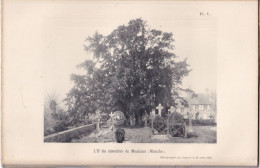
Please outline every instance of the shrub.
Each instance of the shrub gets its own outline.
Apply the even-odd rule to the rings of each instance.
[[[80,121],[82,122],[79,122],[75,123],[75,127],[79,127],[85,125],[87,125],[86,122]]]
[[[55,125],[53,129],[57,132],[61,132],[62,131],[67,130],[68,122],[64,121],[58,121],[56,125]]]
[[[62,142],[71,142],[72,138],[72,135],[71,137],[70,133],[67,134],[66,133],[61,141]]]
[[[44,128],[44,136],[47,136],[51,134],[55,133],[55,131],[48,128]]]
[[[198,124],[203,126],[206,125],[204,126],[209,125],[216,125],[216,123],[211,120],[199,120],[199,123]]]
[[[77,139],[81,138],[81,135],[78,130],[76,131],[70,133],[71,140],[73,137],[73,139]]]
[[[90,120],[88,119],[87,119],[85,121],[86,126],[87,125],[94,123]]]
[[[214,126],[217,124],[213,121],[208,119],[206,120],[192,120],[192,125],[195,126]],[[189,124],[189,119],[186,119],[184,120],[187,125]]]
[[[51,114],[52,116],[55,120],[63,120],[68,121],[69,120],[69,116],[64,110],[60,109],[59,109],[57,113],[53,113]]]
[[[193,137],[197,138],[199,136],[194,132],[187,132],[187,138],[192,138]]]

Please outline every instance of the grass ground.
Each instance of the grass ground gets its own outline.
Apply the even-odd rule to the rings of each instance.
[[[194,126],[193,128],[194,134],[195,132],[198,136],[199,137],[183,138],[178,138],[180,137],[172,138],[168,138],[167,136],[163,135],[153,135],[152,132],[151,128],[147,127],[139,128],[124,128],[125,132],[125,139],[124,143],[216,143],[216,127],[214,126]],[[116,142],[115,135],[115,130],[111,130],[107,128],[103,128],[98,132],[94,132],[87,136],[79,139],[73,139],[72,142],[84,143],[88,142],[89,143],[112,143]]]

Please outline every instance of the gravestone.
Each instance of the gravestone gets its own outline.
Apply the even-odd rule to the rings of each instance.
[[[113,116],[114,120],[114,124],[118,126],[119,125],[123,124],[125,120],[125,118],[124,113],[120,111],[115,111],[117,112],[114,112]]]
[[[179,114],[181,113],[174,112],[174,113],[169,114],[168,119],[168,124],[169,122],[168,128],[169,136],[172,137],[186,137],[186,131],[187,133],[186,127],[186,123],[185,123],[183,115]]]
[[[156,108],[158,111],[158,115],[161,116],[161,112],[163,108],[163,105],[162,107],[160,103]]]
[[[114,130],[115,125],[118,126],[124,123],[125,119],[124,113],[120,111],[117,111],[113,113],[111,111],[110,117],[111,125],[111,129]],[[120,128],[118,128],[115,132],[115,136],[116,140],[118,143],[122,143],[125,139],[125,133],[124,129]]]
[[[174,124],[169,126],[169,133],[170,137],[186,137],[186,124],[184,123],[176,123]]]
[[[108,121],[109,125],[110,123],[111,125],[110,129],[113,130],[114,130],[114,116],[113,118],[114,115],[112,111],[109,115],[110,117],[110,119]]]
[[[153,121],[153,125],[154,131],[155,129],[158,133],[159,134],[166,134],[167,132],[167,126],[166,121],[162,116],[158,115],[156,115]]]
[[[156,115],[153,121],[153,127],[158,133],[159,134],[163,134],[167,133],[167,124],[165,119],[161,116],[163,107],[160,103],[156,108],[158,111],[158,115]]]
[[[111,130],[114,130],[115,125],[118,125],[116,126],[123,124],[125,120],[125,118],[124,113],[120,111],[117,111],[113,113],[112,111],[109,116],[110,116],[110,119],[108,120],[108,124],[111,124]]]
[[[155,108],[158,109],[158,115],[156,115],[152,121],[152,127],[155,131],[156,129],[157,134],[156,136],[166,135],[170,138],[175,137],[185,137],[187,136],[186,123],[184,122],[184,118],[182,114],[175,112],[174,106],[173,108],[171,105],[171,107],[168,111],[167,117],[165,118],[161,116],[161,110],[164,108],[160,105],[162,104],[160,104]],[[151,115],[153,115],[152,113]]]

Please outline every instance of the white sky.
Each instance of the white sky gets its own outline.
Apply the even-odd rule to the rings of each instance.
[[[44,22],[45,29],[42,33],[43,46],[42,46],[44,58],[43,57],[44,73],[43,77],[44,81],[45,93],[55,92],[61,99],[65,98],[65,94],[72,88],[73,84],[70,80],[70,74],[81,72],[75,67],[88,58],[83,46],[85,38],[92,35],[96,31],[105,35],[109,33],[118,26],[123,24],[127,24],[129,20],[141,17],[152,28],[173,33],[175,41],[175,54],[181,59],[188,58],[188,63],[192,70],[189,75],[183,82],[184,87],[190,88],[197,92],[204,92],[206,88],[216,90],[217,68],[217,41],[216,20],[212,17],[203,17],[199,16],[199,10],[191,5],[187,6],[181,3],[177,5],[159,3],[156,6],[152,3],[147,3],[125,4],[128,2],[115,2],[117,4],[101,3],[97,3],[77,5],[63,3],[61,7],[59,3],[59,8],[55,8],[55,4],[49,7],[49,12]]]

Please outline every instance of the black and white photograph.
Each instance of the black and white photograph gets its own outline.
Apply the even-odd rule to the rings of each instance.
[[[72,166],[77,167],[96,166],[100,167],[127,166],[196,166],[258,166],[258,114],[259,110],[258,53],[258,0],[224,1],[207,1],[173,0],[152,1],[76,0],[40,1],[22,0],[2,0],[2,36],[2,76],[1,153],[3,166],[60,167]]]
[[[114,10],[113,15],[108,14],[109,10],[105,8],[103,12],[96,13],[93,9],[98,8],[98,3],[86,6],[86,15],[74,15],[59,14],[50,20],[43,33],[44,49],[44,85],[44,142],[70,143],[217,143],[217,38],[216,19],[206,12],[198,12],[198,16],[183,16],[176,6],[163,13],[149,13],[153,10],[142,11],[142,4],[135,7],[133,14],[129,8],[122,6],[111,6],[110,10]],[[129,15],[120,15],[121,10],[129,10]]]

